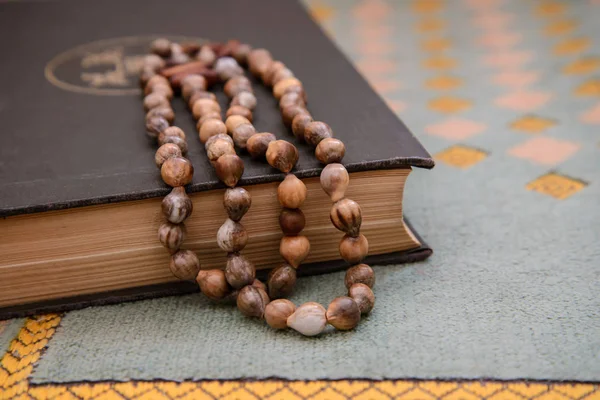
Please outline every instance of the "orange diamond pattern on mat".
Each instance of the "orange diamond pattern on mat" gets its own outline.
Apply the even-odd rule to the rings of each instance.
[[[476,400],[480,399],[480,397],[474,394],[469,392],[463,388],[460,388],[443,397],[446,400]]]
[[[555,173],[549,173],[534,180],[526,185],[527,189],[551,196],[557,199],[563,200],[582,190],[587,184],[582,181]],[[563,386],[564,391],[569,389],[565,386]]]
[[[575,94],[579,96],[600,96],[600,79],[596,78],[587,81],[578,86],[575,90]]]
[[[537,91],[519,90],[519,91],[507,94],[496,99],[495,102],[497,106],[523,112],[535,110],[544,105],[552,98],[552,94],[548,92]]]
[[[432,38],[424,40],[421,44],[422,49],[426,51],[434,52],[446,50],[446,49],[450,48],[451,44],[450,40],[443,38]]]
[[[457,63],[455,59],[450,57],[442,56],[432,57],[427,59],[423,61],[423,66],[430,69],[443,70],[451,69],[455,67]]]
[[[445,23],[444,25],[444,21],[437,19],[426,19],[419,21],[417,25],[417,30],[424,33],[440,31],[440,30],[444,29]]]
[[[579,25],[573,20],[557,20],[559,21],[554,21],[550,23],[545,27],[544,31],[546,35],[554,36],[559,35],[568,34]]]
[[[452,96],[443,96],[429,101],[428,106],[429,108],[442,113],[455,113],[466,110],[472,106],[471,102],[467,100],[460,98]]]
[[[413,0],[412,5],[413,10],[418,13],[430,13],[438,11],[442,8],[443,2],[439,0],[429,0],[425,1],[419,0]]]
[[[551,119],[540,117],[533,115],[526,115],[519,118],[510,124],[510,127],[515,130],[522,131],[528,133],[534,133],[532,134],[540,133],[549,128],[556,125],[556,121]]]
[[[536,13],[541,16],[554,16],[558,14],[562,14],[565,9],[565,5],[561,3],[555,2],[541,2],[536,9]]]
[[[451,90],[457,88],[463,84],[463,80],[457,77],[445,75],[428,79],[425,83],[425,86],[428,88],[438,90]]]
[[[553,49],[554,55],[570,55],[580,53],[584,51],[589,48],[591,42],[589,38],[570,38],[556,44]]]
[[[460,168],[468,168],[478,163],[487,157],[487,153],[481,150],[462,145],[455,145],[436,154],[434,158],[449,165]]]
[[[555,165],[566,160],[576,153],[579,149],[580,145],[569,141],[561,140],[540,136],[530,139],[516,146],[509,150],[510,155],[528,160],[538,164],[547,165]]]
[[[571,75],[585,74],[597,71],[600,67],[600,58],[596,57],[585,57],[587,58],[582,58],[575,61],[566,65],[563,69],[563,73]]]
[[[451,118],[437,124],[431,125],[425,127],[425,132],[429,133],[429,134],[446,138],[452,140],[463,140],[482,132],[488,127],[484,124],[478,123],[470,120],[457,118]]]
[[[322,4],[318,4],[311,7],[309,9],[311,15],[315,20],[320,22],[324,22],[332,18],[335,12],[333,8]]]

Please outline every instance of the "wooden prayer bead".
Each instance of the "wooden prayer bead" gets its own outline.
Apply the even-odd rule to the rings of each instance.
[[[227,129],[225,125],[221,120],[217,119],[209,119],[202,124],[200,130],[199,135],[200,141],[204,144],[212,136],[220,134],[227,134]]]
[[[257,103],[257,100],[254,94],[249,92],[241,92],[234,97],[231,102],[231,105],[239,105],[243,107],[250,109],[248,110],[252,110],[256,107]]]
[[[183,130],[180,128],[176,126],[170,126],[160,133],[158,137],[158,141],[159,145],[162,145],[166,143],[164,141],[167,137],[172,136],[176,136],[180,138],[185,140],[186,136]]]
[[[175,116],[173,109],[169,106],[170,107],[157,107],[150,110],[146,115],[146,119],[148,119],[154,117],[161,117],[165,119],[171,124],[174,122]]]
[[[207,85],[206,80],[202,75],[196,74],[191,74],[182,79],[181,84],[181,93],[184,100],[189,100],[192,95],[197,91],[202,91],[206,90]]]
[[[357,304],[362,315],[363,314],[368,314],[373,309],[375,302],[375,297],[373,292],[370,287],[362,283],[354,283],[349,289],[349,295]]]
[[[248,122],[247,124],[243,124],[238,126],[233,130],[232,135],[234,142],[236,146],[242,149],[246,148],[248,139],[253,136],[256,132],[254,126]]]
[[[260,289],[264,290],[266,293],[267,289],[266,285],[259,280],[257,279],[255,279],[252,284],[252,286],[253,286]]]
[[[304,135],[305,129],[307,124],[308,124],[314,121],[311,115],[307,113],[298,113],[292,121],[292,131],[295,137],[304,142]]]
[[[168,100],[172,100],[174,94],[173,90],[170,85],[166,84],[157,84],[148,90],[150,92],[146,94],[148,95],[151,94],[155,94],[160,95],[164,97]]]
[[[144,94],[147,95],[151,93],[155,86],[159,85],[163,85],[170,86],[168,79],[161,75],[154,75],[148,80],[144,89]]]
[[[182,154],[186,154],[188,150],[188,148],[186,140],[181,138],[182,137],[174,136],[163,136],[162,141],[163,145],[169,143],[174,144],[179,147],[182,153]],[[164,130],[163,133],[165,132]]]
[[[280,111],[284,109],[286,107],[294,105],[297,105],[305,107],[306,105],[303,98],[302,97],[299,93],[293,92],[292,93],[288,93],[282,96],[282,97],[279,102]]]
[[[283,123],[288,127],[291,127],[294,117],[298,115],[299,114],[304,113],[304,114],[308,112],[304,106],[302,105],[291,105],[282,109],[281,111]]]
[[[306,336],[314,336],[320,334],[325,328],[327,324],[326,311],[324,307],[321,304],[313,302],[307,302],[298,307],[287,319],[287,326]]]
[[[327,165],[322,171],[320,177],[320,184],[324,191],[329,195],[332,202],[336,202],[344,197],[349,183],[349,176],[347,170],[342,164],[337,163],[333,163]]]
[[[201,90],[196,90],[192,94],[187,101],[188,106],[191,110],[196,101],[200,99],[208,99],[216,101],[217,99],[214,93],[209,92]]]
[[[227,117],[225,122],[227,130],[228,131],[229,135],[233,135],[233,131],[237,126],[245,124],[250,124],[250,121],[244,117],[239,115],[234,115]]]
[[[208,159],[213,163],[217,161],[217,159],[224,155],[234,155],[236,154],[234,146],[229,140],[223,139],[217,139],[219,140],[211,141],[211,146],[206,146],[206,150]],[[221,136],[221,134],[210,137],[212,138],[216,136]]]
[[[334,138],[326,138],[319,142],[316,148],[315,153],[316,158],[323,164],[337,163],[341,162],[345,154],[345,147],[342,141],[338,139]]]
[[[218,75],[221,80],[226,81],[236,76],[242,75],[244,71],[239,65],[235,59],[231,57],[222,57],[217,59],[214,68]]]
[[[224,86],[224,91],[226,95],[230,98],[232,98],[239,94],[243,92],[251,92],[253,91],[251,82],[248,78],[242,75],[240,75],[232,78],[227,81]]]
[[[282,231],[285,235],[289,236],[293,236],[298,234],[304,229],[305,225],[305,217],[303,213],[300,209],[294,209],[284,208],[281,212],[279,218],[279,223]]]
[[[263,318],[266,306],[269,302],[269,298],[267,294],[264,290],[255,287],[251,285],[249,285],[242,288],[239,293],[237,299],[237,307],[245,316],[252,317]]]
[[[143,59],[143,64],[142,68],[148,68],[157,71],[165,67],[166,63],[163,58],[159,56],[156,54],[147,54]]]
[[[209,298],[215,300],[220,300],[226,297],[232,290],[232,289],[227,282],[224,271],[217,269],[211,270],[200,270],[197,275],[196,280],[200,288],[201,292]]]
[[[171,53],[171,43],[168,39],[164,38],[159,38],[154,40],[151,44],[151,52],[158,55],[159,56],[165,58],[165,57],[169,57]]]
[[[182,46],[177,43],[173,43],[171,46],[171,54],[168,60],[168,64],[172,66],[185,64],[190,62],[190,56],[184,52]]]
[[[365,236],[360,233],[358,237],[353,237],[349,235],[345,235],[340,242],[339,249],[340,254],[343,259],[350,264],[354,264],[358,263],[364,259],[368,253],[368,242]]]
[[[187,250],[180,250],[171,256],[171,260],[169,266],[173,275],[182,280],[194,280],[196,277],[200,269],[200,263],[197,256],[193,251]]]
[[[217,233],[217,244],[222,250],[229,253],[241,251],[246,245],[248,240],[248,235],[244,226],[240,223],[232,220],[228,218],[219,229]]]
[[[361,313],[357,304],[351,297],[341,296],[336,298],[332,301],[327,309],[326,314],[327,322],[339,330],[350,330],[357,326],[360,321]]]
[[[225,274],[227,281],[232,288],[236,289],[240,289],[247,285],[251,285],[255,278],[255,266],[245,257],[238,254],[229,254],[228,257],[225,269]]]
[[[345,276],[345,286],[348,288],[357,283],[361,283],[366,285],[371,288],[375,285],[375,275],[371,267],[366,264],[358,264],[348,269]]]
[[[234,115],[240,115],[244,117],[250,121],[251,122],[253,121],[253,117],[252,112],[251,110],[245,107],[238,105],[234,105],[230,106],[226,113],[226,117],[228,117]]]
[[[266,72],[272,61],[272,57],[269,51],[265,49],[253,49],[248,53],[247,60],[250,72],[254,75],[258,77],[262,77]]]
[[[266,86],[272,86],[272,79],[274,75],[277,71],[281,69],[286,69],[285,64],[279,61],[274,61],[270,63],[266,69],[263,77],[263,81]]]
[[[288,68],[284,68],[284,69],[277,70],[272,77],[270,82],[271,86],[273,86],[285,79],[292,78],[294,77],[294,73],[289,69]]]
[[[161,176],[164,182],[170,186],[174,187],[187,185],[192,181],[193,171],[194,170],[192,164],[186,159],[182,157],[171,157],[164,162],[161,168]]]
[[[222,121],[221,117],[221,113],[212,111],[205,114],[201,117],[198,120],[196,126],[196,127],[199,133],[203,124],[209,120],[213,120],[211,119]]]
[[[327,138],[331,138],[333,135],[332,129],[326,123],[318,121],[314,121],[309,123],[305,126],[304,133],[304,138],[307,143],[313,146],[317,146],[321,141]]]
[[[152,77],[157,75],[157,73],[154,69],[143,67],[140,73],[139,81],[140,85],[142,88],[146,87],[146,86],[148,82]]]
[[[225,191],[223,203],[229,218],[234,221],[240,221],[247,212],[251,206],[252,202],[251,196],[249,192],[242,188],[230,188]]]
[[[362,222],[362,214],[361,209],[358,203],[345,197],[333,204],[330,213],[330,217],[331,221],[336,228],[341,231],[344,232],[353,237],[358,236]]]
[[[169,127],[169,122],[165,118],[158,116],[153,116],[146,119],[146,131],[149,136],[155,138],[164,130]]]
[[[202,61],[205,65],[209,67],[213,65],[217,58],[216,54],[210,46],[206,45],[205,45],[200,48],[200,49],[196,55],[196,59],[199,61]]]
[[[230,187],[234,187],[237,183],[243,174],[244,168],[244,164],[242,160],[239,156],[235,155],[231,155],[227,154],[222,156],[218,158],[214,165],[216,174],[219,179],[226,185]]]
[[[250,45],[246,44],[239,44],[239,45],[233,48],[232,51],[232,55],[236,60],[239,63],[243,65],[247,63],[247,57],[249,53],[252,49]]]
[[[205,144],[205,148],[208,152],[208,148],[212,145],[214,141],[220,140],[224,140],[228,142],[233,146],[234,144],[233,140],[229,135],[225,134],[219,134],[210,137]]]
[[[303,182],[293,174],[287,174],[283,181],[279,185],[277,190],[278,200],[283,207],[293,209],[300,208],[303,204],[307,195],[307,188]]]
[[[269,143],[267,148],[266,155],[267,162],[273,167],[285,173],[291,172],[298,160],[299,156],[298,151],[294,145],[284,140],[276,140]]]
[[[260,158],[265,156],[270,143],[276,140],[276,136],[271,133],[266,132],[264,133],[257,133],[253,135],[248,139],[246,143],[246,147],[248,151],[253,158]]]
[[[265,320],[269,326],[275,329],[283,329],[287,328],[287,320],[289,316],[293,314],[296,309],[295,305],[291,301],[284,299],[278,299],[272,301],[266,306],[264,316]]]
[[[276,299],[289,296],[292,292],[296,283],[296,270],[291,266],[287,264],[283,264],[270,271],[268,278],[268,294],[271,299]]]
[[[159,148],[155,154],[155,162],[158,168],[161,168],[164,162],[168,159],[172,157],[181,157],[182,153],[181,149],[176,144],[170,143],[165,143]]]
[[[302,83],[298,79],[294,78],[289,78],[279,81],[273,88],[273,93],[278,102],[284,94],[285,94],[286,90],[292,87],[297,87],[302,88]]]
[[[185,226],[182,224],[173,224],[169,222],[165,222],[160,225],[158,232],[158,237],[161,244],[172,252],[175,252],[179,249],[185,238]],[[190,279],[194,279],[196,274],[194,274]]]
[[[175,187],[163,200],[161,205],[162,211],[168,221],[177,224],[182,222],[192,214],[193,210],[193,203],[185,191],[184,187]]]
[[[216,112],[221,113],[221,108],[217,101],[205,98],[198,99],[193,105],[192,110],[195,119],[199,119],[203,115],[209,112]]]
[[[308,255],[310,252],[310,242],[306,236],[285,236],[281,238],[279,251],[281,255],[292,267],[297,268]]]

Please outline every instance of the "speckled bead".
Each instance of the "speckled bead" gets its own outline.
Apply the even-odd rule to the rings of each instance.
[[[314,121],[309,123],[305,126],[304,133],[304,138],[307,143],[313,146],[317,146],[321,141],[327,138],[332,138],[333,134],[332,130],[329,125],[323,122],[319,121]]]
[[[240,221],[243,217],[251,207],[252,201],[251,196],[249,192],[243,188],[230,188],[225,191],[223,203],[229,218],[234,221]]]
[[[243,92],[248,92],[252,93],[253,89],[252,90],[252,85],[249,79],[243,75],[239,75],[232,78],[227,81],[224,86],[224,92],[229,98],[233,98],[237,95]]]
[[[288,236],[293,236],[299,234],[304,228],[306,223],[304,213],[299,209],[283,208],[280,213],[279,220],[280,227],[283,233]]]
[[[288,317],[287,322],[287,326],[306,336],[314,336],[320,334],[325,328],[327,324],[326,311],[324,307],[318,303],[312,302],[307,302],[298,307],[293,314]]]
[[[220,140],[224,140],[228,142],[233,146],[234,144],[233,140],[229,135],[225,134],[219,134],[217,135],[211,136],[204,145],[206,150],[212,145],[214,141]]]
[[[181,157],[182,153],[181,149],[176,144],[170,143],[165,143],[160,147],[155,154],[155,162],[158,168],[161,168],[164,162],[168,159],[172,157]]]
[[[368,242],[365,236],[360,233],[358,237],[353,237],[349,235],[345,235],[340,242],[339,249],[340,254],[343,259],[350,264],[354,264],[358,263],[364,259],[368,253],[368,249],[369,247]]]
[[[299,266],[310,253],[310,242],[306,236],[285,236],[281,238],[279,251],[285,261],[295,268],[298,268]]]
[[[375,285],[375,276],[374,272],[370,266],[366,264],[358,264],[348,269],[345,276],[345,286],[348,288],[357,283],[361,283],[366,285],[371,288]]]
[[[166,144],[169,143],[174,144],[179,147],[183,155],[185,155],[186,154],[188,150],[187,141],[178,136],[163,136],[162,140],[162,144]],[[165,132],[164,130],[163,133]]]
[[[185,238],[186,233],[184,224],[173,224],[169,222],[163,222],[159,227],[158,232],[158,236],[159,240],[163,246],[167,248],[171,253],[175,252],[179,249]],[[189,279],[195,279],[195,274],[194,276]]]
[[[239,293],[237,299],[237,307],[245,316],[252,317],[263,318],[266,306],[269,302],[269,298],[267,294],[264,290],[255,287],[251,285],[249,285],[242,288]]]
[[[272,79],[276,72],[283,69],[286,69],[286,65],[279,61],[273,61],[267,67],[263,76],[263,81],[266,86],[272,86]]]
[[[221,114],[218,112],[210,111],[198,119],[196,126],[198,133],[200,133],[200,131],[205,122],[206,122],[213,119],[217,120],[222,121]]]
[[[139,77],[139,82],[141,87],[144,88],[147,84],[149,80],[153,77],[157,75],[157,73],[154,69],[146,67],[143,67],[140,72]]]
[[[170,86],[169,82],[164,76],[160,75],[153,75],[147,82],[144,88],[144,94],[146,95],[151,94],[155,86],[159,85],[163,85]]]
[[[168,137],[171,136],[175,136],[185,140],[186,136],[183,130],[180,128],[176,126],[170,126],[160,133],[158,137],[158,141],[159,145],[161,145],[168,142],[163,141]]]
[[[305,107],[306,105],[304,100],[301,94],[296,92],[291,92],[293,93],[288,93],[283,95],[279,102],[280,111],[284,109],[286,107],[294,105],[297,105]]]
[[[374,306],[375,302],[375,297],[373,292],[370,287],[362,283],[355,283],[349,288],[348,293],[349,295],[357,304],[362,315],[370,313]]]
[[[169,122],[165,118],[158,116],[153,116],[146,119],[146,132],[150,137],[155,138],[162,132],[169,127]]]
[[[276,140],[276,138],[274,134],[266,132],[262,133],[257,133],[253,135],[248,139],[246,143],[246,147],[248,151],[253,158],[260,158],[265,157],[268,147],[270,143]]]
[[[345,147],[342,141],[338,139],[334,138],[326,138],[319,142],[315,150],[315,156],[322,164],[340,163],[345,155]]]
[[[200,91],[205,91],[207,87],[207,83],[205,78],[201,75],[195,74],[191,74],[182,79],[181,84],[181,93],[184,100],[188,101],[195,92]]]
[[[254,126],[249,123],[245,123],[247,124],[242,124],[233,129],[232,133],[232,137],[236,146],[242,149],[246,149],[248,139],[253,136],[256,132]]]
[[[236,154],[234,146],[230,140],[221,138],[211,141],[211,145],[206,147],[207,156],[211,163],[216,162],[221,156],[228,155],[234,155]],[[211,137],[210,139],[217,136],[221,136],[225,134],[220,134]]]
[[[233,136],[233,130],[237,127],[244,124],[250,124],[250,121],[246,118],[242,116],[238,115],[233,115],[226,118],[225,122],[228,134]]]
[[[172,108],[170,106],[168,107],[157,107],[150,110],[146,115],[146,120],[153,117],[161,117],[165,119],[171,124],[174,122],[175,118],[175,114]]]
[[[298,151],[294,145],[284,140],[277,140],[270,142],[267,148],[266,155],[267,162],[273,167],[285,173],[289,172],[293,169],[297,162],[299,157]]]
[[[230,57],[221,57],[216,60],[214,68],[218,75],[221,80],[226,81],[232,78],[243,74],[243,70],[234,58]]]
[[[242,160],[239,156],[235,155],[231,155],[227,154],[220,157],[215,161],[214,165],[216,174],[219,179],[226,185],[230,187],[236,186],[238,181],[242,177],[244,169],[244,164]]]
[[[336,202],[344,197],[349,183],[349,176],[347,170],[342,164],[337,163],[333,163],[327,165],[322,171],[320,177],[320,184],[323,189],[330,197],[331,201]]]
[[[194,280],[196,277],[200,269],[200,263],[198,258],[194,252],[190,250],[180,250],[171,256],[171,260],[169,266],[173,275],[182,280]]]
[[[287,91],[290,87],[302,88],[302,83],[298,79],[294,78],[286,78],[288,79],[283,79],[273,86],[273,93],[276,99],[280,100],[281,98]]]
[[[214,269],[212,270],[200,270],[196,276],[196,280],[203,294],[209,298],[215,300],[219,300],[223,299],[231,293],[232,289],[227,282],[224,270]]]
[[[253,111],[257,104],[257,100],[254,94],[249,92],[244,91],[236,95],[232,98],[231,105],[238,105],[246,108]]]
[[[171,43],[168,39],[164,38],[159,38],[154,40],[151,44],[150,48],[152,53],[156,54],[161,57],[165,58],[170,56],[171,54]]]
[[[158,71],[166,66],[166,63],[164,59],[156,54],[149,54],[143,57],[143,63],[142,67],[143,69],[148,68],[154,71]]]
[[[196,101],[193,105],[192,110],[193,115],[195,119],[199,119],[203,115],[209,112],[215,112],[220,113],[221,109],[220,105],[214,100],[206,98],[201,98]]]
[[[270,327],[276,329],[283,329],[287,328],[287,320],[289,316],[293,314],[296,309],[295,305],[291,301],[284,299],[278,299],[272,301],[266,306],[264,316],[265,320]]]
[[[303,113],[299,113],[293,118],[291,128],[292,126],[292,131],[295,137],[300,140],[304,142],[304,135],[305,129],[307,124],[314,122],[312,116],[306,112],[301,112]]]
[[[183,186],[188,184],[192,181],[193,171],[193,167],[189,160],[182,157],[171,157],[164,162],[161,168],[161,176],[164,182],[170,186],[173,187]]]
[[[272,62],[272,57],[269,51],[265,49],[253,49],[248,53],[247,57],[247,61],[249,68],[250,72],[254,75],[258,77],[262,77],[266,72]]]
[[[278,200],[283,207],[292,209],[299,208],[303,205],[307,195],[307,189],[305,184],[293,174],[287,174],[283,181],[279,185],[277,191]]]
[[[351,297],[341,296],[336,298],[332,301],[327,309],[326,314],[327,322],[339,330],[350,330],[357,326],[360,321],[361,313],[357,304]]]
[[[202,99],[207,99],[217,101],[217,100],[216,96],[212,93],[207,91],[200,90],[196,90],[192,94],[187,101],[188,106],[191,110],[196,101]]]
[[[147,87],[145,91],[147,95],[154,94],[162,96],[168,100],[172,100],[174,94],[173,90],[170,85],[164,84],[157,84],[151,87]]]
[[[299,114],[304,114],[309,113],[303,105],[291,105],[287,106],[281,110],[282,120],[287,127],[291,127],[294,118]]]
[[[287,264],[283,264],[270,271],[268,278],[268,294],[271,299],[277,299],[289,296],[292,292],[296,283],[296,269]]]
[[[230,106],[226,113],[226,117],[229,117],[233,115],[239,115],[244,117],[250,121],[251,122],[253,121],[253,117],[252,112],[251,110],[245,107],[238,105],[234,105]]]
[[[217,58],[216,54],[210,46],[206,45],[200,47],[200,49],[196,55],[196,60],[201,61],[208,67],[210,67],[213,65]]]
[[[339,230],[346,233],[354,238],[359,235],[362,222],[362,212],[358,203],[348,198],[344,198],[333,204],[330,213],[330,219],[334,226]]]
[[[225,270],[225,274],[227,281],[232,288],[236,289],[240,289],[247,285],[251,285],[254,281],[255,277],[255,266],[245,257],[238,254],[229,254],[226,264]]]
[[[225,125],[221,120],[217,119],[209,119],[202,124],[200,129],[199,136],[201,142],[206,143],[209,138],[216,135],[221,134],[227,134],[227,129]]]
[[[178,224],[182,222],[192,214],[193,210],[193,202],[186,193],[184,187],[176,187],[163,199],[161,207],[163,213],[169,222],[176,224]]]
[[[219,229],[217,233],[217,244],[222,250],[229,253],[241,251],[246,246],[248,239],[248,235],[246,229],[241,223],[228,219],[227,219]]]
[[[247,59],[248,55],[252,49],[251,45],[241,43],[233,48],[232,51],[232,55],[236,60],[239,64],[245,65],[247,63]]]

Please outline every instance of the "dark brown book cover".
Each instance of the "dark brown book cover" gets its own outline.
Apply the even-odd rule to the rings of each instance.
[[[7,2],[0,4],[0,48],[4,56],[0,66],[0,119],[2,123],[2,144],[0,148],[0,217],[163,196],[170,190],[161,180],[153,161],[155,145],[146,135],[137,72],[141,59],[152,39],[163,36],[175,39],[222,41],[237,38],[254,46],[268,48],[276,58],[286,63],[303,83],[308,95],[308,107],[316,118],[327,121],[347,148],[344,164],[350,172],[411,166],[429,168],[435,165],[429,154],[307,14],[301,4],[291,1],[265,0],[258,1],[130,0],[87,1],[68,0]],[[268,89],[257,83],[255,87],[259,105],[254,114],[254,124],[259,131],[272,132],[279,138],[295,140],[281,121],[276,101]],[[189,157],[195,168],[194,180],[187,190],[192,192],[222,188],[199,140],[189,140]],[[246,168],[241,186],[282,180],[282,175],[265,163],[253,161],[242,153]],[[295,141],[300,153],[300,159],[295,172],[300,177],[318,176],[322,168],[309,146]],[[411,252],[374,257],[370,262],[391,263],[423,259],[432,252],[425,245]],[[173,105],[176,112],[176,124],[186,132],[195,132],[195,124],[183,101],[177,98]],[[153,295],[173,292],[170,287],[146,291]],[[146,296],[138,290],[137,294],[115,294],[117,299]],[[217,93],[222,105],[227,101],[220,89]]]

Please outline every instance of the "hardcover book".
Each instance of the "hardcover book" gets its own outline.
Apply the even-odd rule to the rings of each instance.
[[[169,255],[157,240],[157,228],[163,220],[159,202],[169,191],[153,161],[157,145],[145,134],[144,113],[138,79],[139,68],[152,40],[158,37],[189,41],[226,41],[235,37],[255,47],[264,47],[287,65],[304,84],[311,114],[329,124],[346,146],[345,165],[352,179],[346,195],[360,204],[363,212],[363,231],[370,243],[368,264],[389,264],[423,260],[432,252],[405,220],[402,207],[403,187],[412,167],[431,168],[435,164],[429,154],[311,19],[298,2],[267,0],[256,2],[237,0],[205,1],[183,0],[140,0],[89,2],[67,0],[7,2],[0,3],[0,48],[5,56],[0,64],[0,117],[3,127],[0,166],[0,318],[198,290],[193,283],[177,282],[168,269]],[[258,102],[253,121],[258,130],[294,142],[301,156],[293,172],[307,184],[308,198],[303,208],[307,221],[304,233],[312,241],[311,255],[298,271],[300,275],[330,272],[347,267],[339,258],[338,243],[342,236],[329,222],[330,201],[317,183],[321,167],[311,147],[296,140],[282,123],[275,98],[261,83],[253,82]],[[227,215],[222,207],[223,186],[218,180],[197,135],[194,120],[182,99],[173,101],[177,125],[188,134],[189,156],[195,170],[193,182],[186,188],[194,203],[194,213],[186,222],[188,234],[184,247],[197,252],[203,268],[223,267],[225,256],[216,243],[216,232]],[[277,185],[284,175],[240,151],[246,167],[240,184],[252,193],[253,205],[243,221],[251,239],[244,252],[262,273],[280,263]],[[215,87],[220,104],[227,104],[221,86]]]

